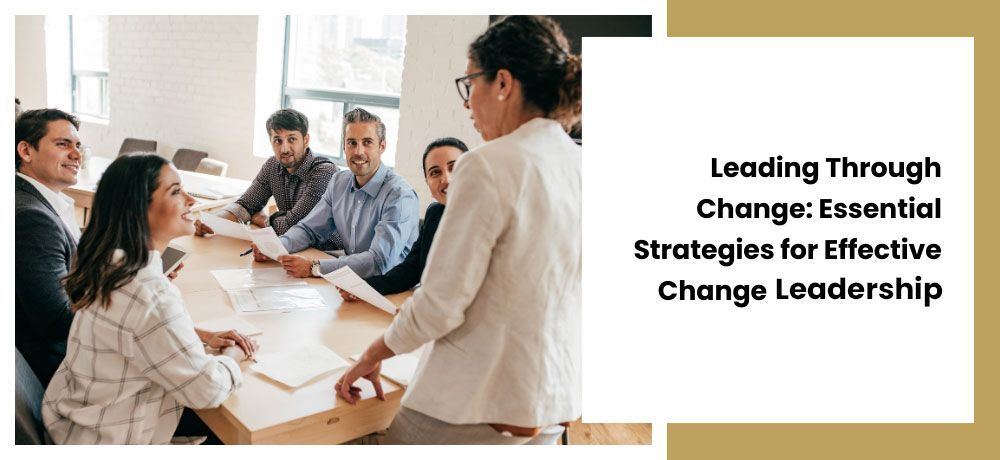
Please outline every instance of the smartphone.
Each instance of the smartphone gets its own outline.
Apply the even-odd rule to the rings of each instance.
[[[163,273],[167,274],[173,271],[189,256],[190,252],[188,249],[177,245],[168,245],[161,256],[163,267]]]

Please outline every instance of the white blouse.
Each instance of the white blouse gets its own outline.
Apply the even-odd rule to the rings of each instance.
[[[108,309],[95,304],[76,312],[67,344],[67,354],[45,392],[42,408],[44,424],[56,444],[164,444],[170,442],[184,408],[216,408],[243,382],[239,365],[231,357],[207,355],[178,290],[163,273],[160,253],[151,251],[148,263],[130,283],[113,292]]]
[[[577,419],[581,414],[581,175],[582,163],[581,150],[553,119],[535,118],[509,134],[462,155],[456,167],[445,214],[437,230],[419,288],[405,304],[383,337],[394,353],[410,352],[429,340],[434,343],[424,355],[402,402],[406,407],[452,424],[497,423],[528,427],[539,427]]]

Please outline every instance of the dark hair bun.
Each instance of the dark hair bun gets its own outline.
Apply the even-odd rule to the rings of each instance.
[[[565,71],[563,83],[559,88],[559,102],[551,115],[553,119],[559,120],[568,131],[576,124],[580,121],[582,110],[582,57],[575,55],[569,55],[566,61]]]
[[[547,116],[560,122],[567,130],[579,121],[582,105],[582,62],[580,57],[572,54],[569,43],[558,24],[550,18],[543,16],[508,16],[494,23],[470,45],[468,57],[492,78],[499,69],[506,69],[520,82],[525,101],[543,111]]]

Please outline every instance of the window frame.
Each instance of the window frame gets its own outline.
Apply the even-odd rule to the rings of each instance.
[[[73,113],[106,120],[110,120],[110,102],[109,79],[109,70],[98,70],[84,69],[78,70],[75,68],[74,49],[74,38],[73,15],[69,15],[69,56],[70,86],[70,95],[71,109]],[[101,90],[100,93],[100,103],[101,109],[100,113],[94,113],[81,111],[78,107],[79,77],[94,77],[99,78]]]
[[[289,86],[288,82],[289,72],[291,29],[291,15],[285,15],[282,76],[281,81],[281,108],[292,108],[292,100],[299,99],[314,101],[328,102],[332,104],[341,103],[343,108],[342,116],[358,106],[374,106],[399,110],[400,104],[400,96],[389,93],[336,89],[321,89]],[[313,149],[315,153],[327,157],[336,164],[340,166],[346,166],[346,160],[343,153],[343,145],[335,152],[324,152]]]

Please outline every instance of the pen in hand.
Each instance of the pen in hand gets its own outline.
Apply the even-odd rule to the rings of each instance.
[[[245,256],[253,252],[253,248],[251,248],[247,250],[239,255],[241,257]]]

